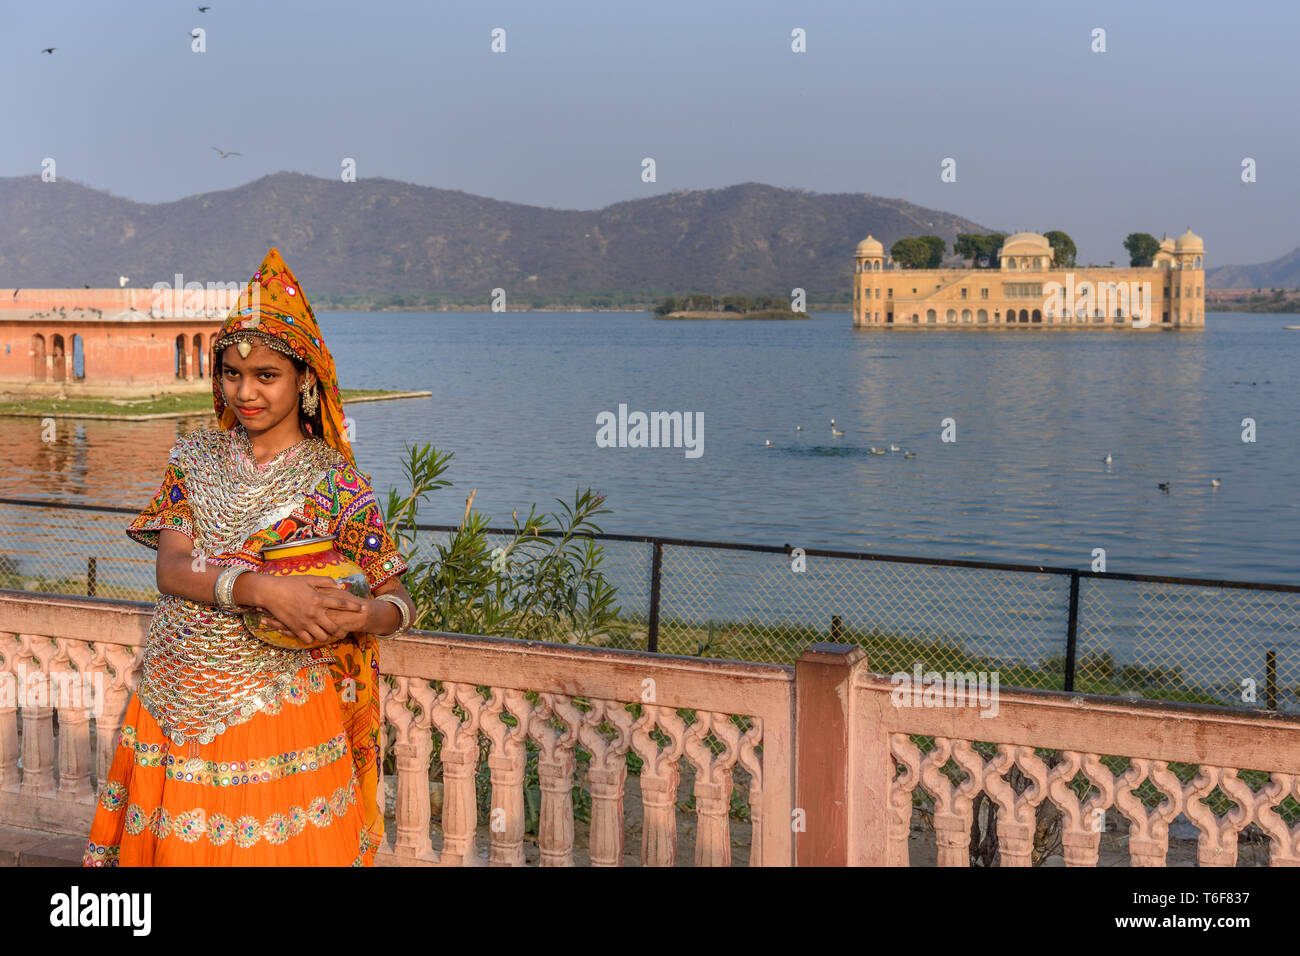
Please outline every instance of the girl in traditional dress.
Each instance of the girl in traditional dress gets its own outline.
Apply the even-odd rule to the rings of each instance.
[[[368,475],[356,468],[345,428],[334,363],[299,283],[272,247],[212,345],[213,399],[221,429],[193,431],[174,443],[159,494],[126,530],[133,539],[157,550],[158,597],[138,685],[129,702],[108,777],[102,784],[83,865],[371,865],[383,834],[383,805],[378,796],[380,722],[376,638],[394,637],[410,626],[415,607],[398,577],[407,567],[385,529]],[[364,569],[374,598],[363,600],[324,576],[259,574],[262,547],[310,537],[332,537],[336,550]],[[285,649],[262,642],[244,626],[240,612],[256,607],[268,615],[268,624],[301,639],[302,649]]]

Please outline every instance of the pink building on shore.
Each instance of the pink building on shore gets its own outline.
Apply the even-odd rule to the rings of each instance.
[[[210,387],[210,346],[238,296],[238,289],[215,288],[187,290],[117,289],[0,289],[0,391],[9,395],[126,396],[204,391]]]

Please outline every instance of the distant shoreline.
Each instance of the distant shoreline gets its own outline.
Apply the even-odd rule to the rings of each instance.
[[[794,320],[811,318],[808,314],[799,312],[775,310],[757,310],[752,312],[740,313],[729,311],[687,311],[673,312],[662,315],[655,315],[653,318],[667,320],[722,320],[726,321],[737,320]]]

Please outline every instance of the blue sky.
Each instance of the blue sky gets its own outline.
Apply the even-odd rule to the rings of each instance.
[[[1062,228],[1075,238],[1083,262],[1123,260],[1122,238],[1132,230],[1176,235],[1189,225],[1206,239],[1208,264],[1264,262],[1300,245],[1295,50],[1300,5],[1277,2],[871,2],[665,2],[429,3],[211,0],[206,15],[192,2],[5,2],[0,5],[0,97],[9,134],[0,138],[0,176],[36,174],[44,157],[56,158],[59,176],[148,203],[232,187],[282,169],[336,178],[343,156],[356,158],[359,177],[380,176],[539,206],[586,209],[657,194],[753,181],[825,192],[870,193],[936,207],[1006,230]],[[191,53],[189,32],[204,27],[208,52]],[[944,157],[957,160],[957,182],[939,181]],[[1244,157],[1257,160],[1257,183],[1240,181]],[[490,52],[491,30],[505,28],[507,52]],[[656,159],[657,182],[641,182],[641,159]],[[806,30],[807,53],[790,52],[794,28]],[[1106,53],[1091,52],[1091,31],[1106,29]],[[221,161],[211,146],[244,154]]]

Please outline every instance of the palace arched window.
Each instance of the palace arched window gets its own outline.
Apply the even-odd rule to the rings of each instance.
[[[31,377],[36,381],[47,381],[46,342],[44,336],[40,334],[33,334],[30,345],[32,362],[31,371]]]
[[[63,336],[56,333],[52,338],[51,345],[51,376],[53,380],[60,381],[64,380],[66,376],[65,363],[65,344]]]

